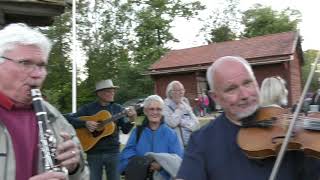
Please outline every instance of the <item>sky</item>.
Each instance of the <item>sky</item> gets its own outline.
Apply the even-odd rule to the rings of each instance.
[[[302,21],[299,25],[300,34],[303,38],[302,47],[303,50],[314,49],[320,49],[320,42],[317,41],[320,40],[320,23],[318,23],[319,11],[320,5],[320,1],[316,0],[311,1],[311,0],[251,0],[240,0],[240,9],[245,10],[249,8],[254,4],[259,3],[263,5],[270,6],[275,10],[282,10],[288,7],[299,10],[302,15]],[[174,21],[172,25],[174,26],[171,31],[174,35],[180,42],[176,43],[169,43],[168,46],[173,49],[180,49],[198,46],[207,44],[203,37],[202,38],[198,36],[200,28],[204,27],[202,23],[196,19],[186,20],[179,18]],[[198,15],[202,18],[207,17],[214,8],[222,5],[225,0],[199,0],[202,4],[206,5],[208,9]],[[189,2],[193,0],[183,0],[186,2]]]

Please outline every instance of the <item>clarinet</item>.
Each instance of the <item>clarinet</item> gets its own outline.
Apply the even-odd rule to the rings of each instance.
[[[64,167],[57,165],[55,157],[56,151],[57,142],[55,137],[54,137],[53,133],[47,126],[48,119],[47,117],[47,113],[43,105],[43,100],[40,89],[39,89],[33,88],[35,89],[31,89],[32,101],[33,106],[35,111],[39,129],[39,144],[43,157],[45,165],[45,171],[63,172],[68,175],[68,170]]]

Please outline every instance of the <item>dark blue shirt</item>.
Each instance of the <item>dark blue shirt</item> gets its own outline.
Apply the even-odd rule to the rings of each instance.
[[[269,158],[262,160],[249,160],[239,147],[237,143],[237,135],[240,127],[232,123],[223,114],[199,130],[193,133],[190,140],[184,155],[183,161],[177,177],[186,180],[267,180],[271,173],[274,164],[275,158]],[[302,179],[309,180],[318,179],[319,165],[318,167],[319,161],[311,158],[304,158],[302,152],[287,152],[283,160],[277,176],[277,180],[298,180]]]
[[[117,127],[114,132],[110,135],[102,138],[98,141],[94,147],[87,151],[87,153],[91,154],[102,153],[115,153],[119,152],[120,143],[119,140],[119,132],[118,128],[119,128],[123,131],[122,132],[126,134],[130,131],[133,126],[133,124],[129,122],[127,118],[124,117],[119,119],[115,122]],[[67,120],[76,128],[86,128],[85,123],[85,121],[79,119],[78,117],[83,116],[90,116],[94,115],[100,111],[105,110],[109,111],[112,116],[116,115],[124,110],[125,109],[118,104],[114,103],[110,103],[106,106],[99,105],[101,104],[97,102],[92,102],[81,107],[76,113],[70,114],[66,116]]]

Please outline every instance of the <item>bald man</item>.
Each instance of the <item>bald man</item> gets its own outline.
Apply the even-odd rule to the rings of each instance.
[[[242,121],[254,114],[259,107],[259,90],[257,82],[251,67],[246,60],[240,57],[227,56],[218,59],[207,69],[207,79],[211,90],[210,95],[222,108],[225,111],[213,121],[192,134],[187,148],[185,152],[182,164],[178,173],[177,179],[192,180],[265,180],[269,177],[273,167],[275,159],[274,157],[258,160],[249,159],[242,151],[237,144],[237,134],[242,125]],[[318,179],[320,170],[319,162],[310,158],[305,158],[301,152],[289,152],[284,158],[278,174],[277,179],[281,180]]]

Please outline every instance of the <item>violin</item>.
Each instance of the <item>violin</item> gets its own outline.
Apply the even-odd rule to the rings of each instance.
[[[258,109],[256,113],[251,117],[242,121],[243,127],[238,131],[237,142],[239,146],[249,158],[262,159],[274,156],[278,156],[277,155],[285,138],[292,116],[287,110],[279,107],[273,107],[265,107]],[[320,119],[312,116],[301,116],[299,115],[287,146],[287,150],[294,150],[303,151],[305,155],[317,158],[320,158]]]

